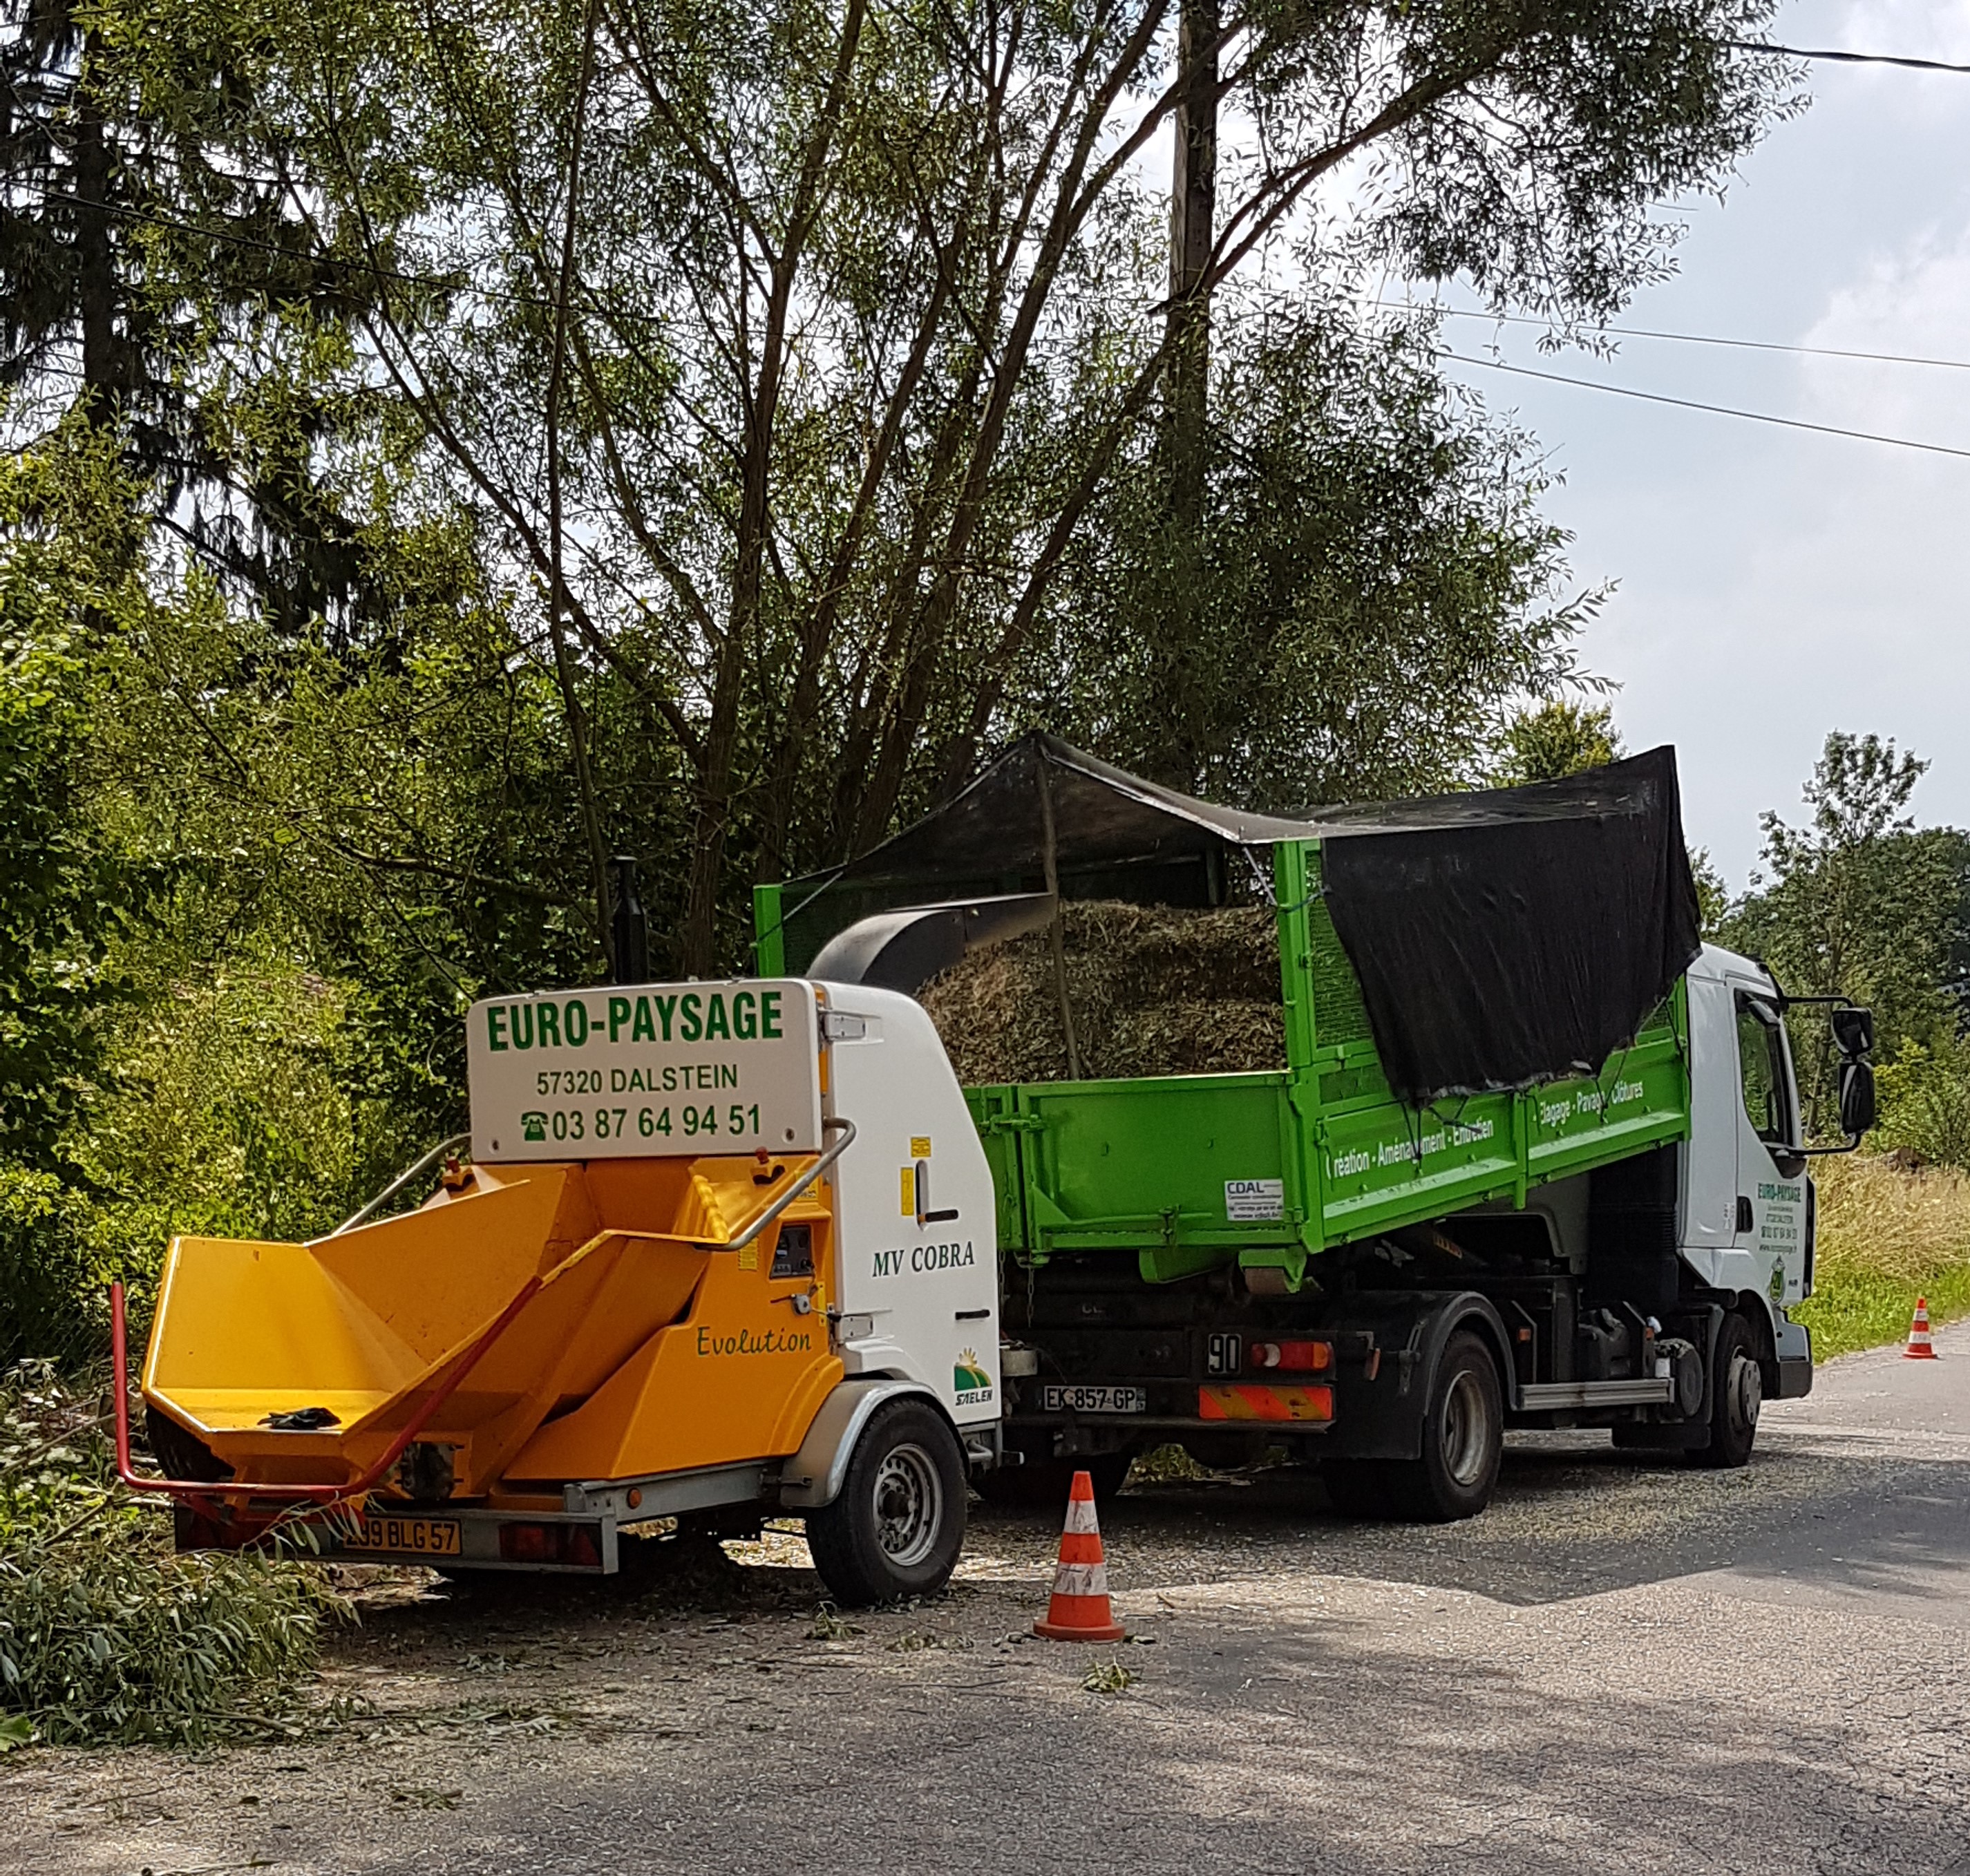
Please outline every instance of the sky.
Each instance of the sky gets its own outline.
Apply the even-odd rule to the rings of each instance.
[[[1686,830],[1738,890],[1757,863],[1762,811],[1803,820],[1800,792],[1829,730],[1879,733],[1932,762],[1913,798],[1918,821],[1970,826],[1970,460],[1742,421],[1452,364],[1446,367],[1536,434],[1565,480],[1546,498],[1546,513],[1575,535],[1569,558],[1581,586],[1613,582],[1614,593],[1582,642],[1583,664],[1620,686],[1609,701],[1630,750],[1673,742],[1679,752]],[[1817,63],[1810,68],[1811,109],[1776,128],[1744,163],[1724,202],[1692,203],[1674,279],[1642,291],[1618,323],[1665,330],[1966,361],[1956,371],[1627,339],[1612,359],[1538,351],[1536,331],[1462,318],[1445,321],[1445,339],[1459,353],[1679,397],[1970,450],[1970,76]],[[1803,0],[1781,8],[1768,35],[1778,42],[1970,62],[1970,0]]]

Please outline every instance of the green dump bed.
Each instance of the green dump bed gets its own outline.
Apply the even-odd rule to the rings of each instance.
[[[950,939],[985,906],[1106,898],[1172,906],[1221,906],[1248,872],[1269,866],[1279,945],[1284,1071],[975,1087],[967,1096],[997,1179],[1000,1244],[1029,1263],[1071,1251],[1133,1255],[1146,1282],[1169,1282],[1237,1260],[1271,1289],[1297,1289],[1308,1257],[1331,1247],[1498,1200],[1523,1204],[1529,1189],[1686,1137],[1690,1119],[1684,971],[1699,950],[1696,896],[1682,832],[1673,750],[1665,748],[1558,782],[1280,818],[1217,807],[1121,771],[1038,731],[1020,740],[951,800],[871,851],[827,873],[756,891],[758,967],[766,973],[873,967],[856,935],[886,942],[886,919]],[[1554,1080],[1608,1049],[1595,1075]],[[1393,1090],[1520,1090],[1396,1097]]]
[[[967,1091],[995,1175],[1001,1247],[1031,1262],[1066,1250],[1106,1250],[1135,1256],[1145,1281],[1169,1282],[1235,1260],[1247,1269],[1279,1269],[1288,1289],[1298,1288],[1308,1256],[1328,1247],[1498,1198],[1522,1204],[1528,1189],[1686,1136],[1689,1111],[1685,998],[1680,984],[1628,1049],[1617,1052],[1595,1077],[1547,1084],[1526,1092],[1476,1094],[1416,1107],[1391,1097],[1354,977],[1318,888],[1318,844],[1308,841],[1273,847],[1288,1068],[1285,1071],[993,1086]]]

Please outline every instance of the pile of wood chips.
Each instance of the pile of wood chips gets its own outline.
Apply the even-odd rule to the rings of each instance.
[[[1201,911],[1097,900],[1066,904],[1061,918],[1067,988],[1084,1079],[1279,1069],[1285,1065],[1279,956],[1274,913],[1265,905]],[[916,993],[934,1020],[962,1083],[969,1085],[1068,1079],[1068,1059],[1049,937],[1045,930],[977,951]]]

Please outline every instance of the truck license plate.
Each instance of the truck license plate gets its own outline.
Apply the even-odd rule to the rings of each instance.
[[[1049,1385],[1042,1390],[1042,1406],[1045,1410],[1068,1410],[1091,1413],[1146,1413],[1147,1409],[1146,1390],[1138,1387],[1090,1385],[1079,1386]]]
[[[360,1520],[359,1534],[351,1541],[350,1548],[422,1556],[457,1556],[461,1553],[460,1525],[454,1521],[365,1514]]]

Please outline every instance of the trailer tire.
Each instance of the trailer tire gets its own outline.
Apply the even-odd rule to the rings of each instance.
[[[850,1608],[936,1592],[948,1580],[962,1548],[966,1525],[967,1488],[964,1457],[947,1420],[924,1400],[906,1398],[892,1401],[876,1412],[859,1439],[838,1494],[832,1502],[807,1514],[807,1536],[817,1570],[837,1603]]]
[[[1451,1335],[1445,1346],[1431,1383],[1420,1456],[1413,1461],[1391,1463],[1384,1468],[1383,1483],[1390,1513],[1406,1521],[1447,1523],[1473,1517],[1484,1510],[1494,1490],[1503,1457],[1504,1400],[1497,1366],[1484,1339],[1466,1329]]]
[[[1763,1396],[1758,1345],[1753,1325],[1735,1311],[1725,1316],[1718,1331],[1709,1372],[1710,1436],[1708,1445],[1688,1451],[1686,1456],[1690,1464],[1713,1469],[1736,1469],[1746,1465],[1751,1456]]]

